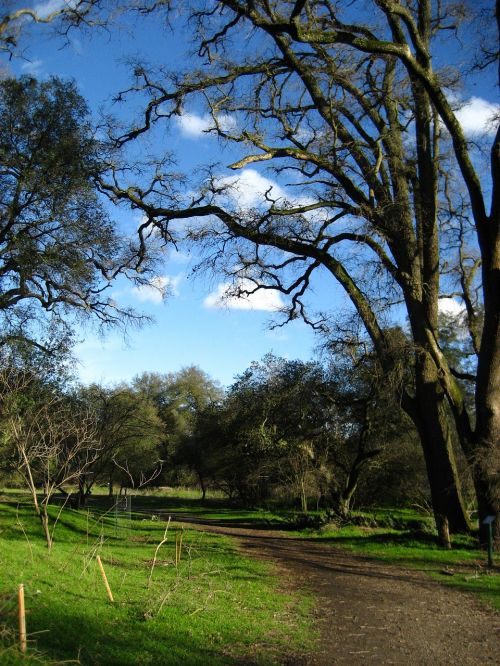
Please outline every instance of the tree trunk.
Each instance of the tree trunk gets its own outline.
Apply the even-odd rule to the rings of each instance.
[[[484,322],[478,366],[476,392],[476,427],[472,465],[477,496],[480,522],[480,543],[485,544],[488,538],[488,528],[483,521],[488,516],[496,516],[496,522],[494,526],[494,539],[500,546],[500,307],[499,303],[500,283],[500,209],[491,220],[492,228],[490,242],[491,256],[486,256],[483,269],[483,286],[485,299]],[[500,129],[497,135],[496,161],[497,197],[500,200]],[[494,222],[497,231],[492,231]]]
[[[424,354],[417,362],[415,370],[416,375],[415,413],[408,412],[417,427],[422,445],[429,483],[433,510],[437,527],[447,518],[450,533],[469,532],[471,527],[465,508],[450,435],[449,418],[434,364],[428,355]]]
[[[351,468],[343,488],[339,495],[338,506],[338,513],[344,518],[348,518],[351,514],[353,498],[358,486],[359,479],[362,465]]]
[[[305,480],[303,476],[300,480],[300,492],[301,510],[303,514],[308,514],[308,503],[306,491]]]
[[[448,520],[446,516],[436,516],[436,526],[437,528],[439,541],[442,546],[448,549],[452,548],[451,547],[451,542],[449,528]]]
[[[41,509],[41,510],[39,515],[43,529],[46,542],[47,548],[50,554],[52,546],[52,538],[50,532],[49,518],[47,510],[45,503]]]
[[[339,497],[336,509],[337,514],[343,519],[348,519],[351,514],[351,506],[352,494],[350,497],[345,495],[342,493]]]
[[[80,478],[79,481],[77,496],[77,505],[75,508],[79,509],[84,507],[85,506],[86,498],[86,493],[85,482],[84,478]]]
[[[488,465],[486,461],[479,461],[473,465],[474,482],[478,507],[479,521],[479,536],[480,544],[485,547],[488,543],[489,535],[489,530],[488,525],[484,522],[486,518],[492,516],[496,517],[493,527],[493,537],[498,549],[500,545],[500,508],[498,471],[496,472],[497,478],[495,478],[494,469],[488,469]]]
[[[200,487],[202,492],[202,496],[201,500],[205,502],[206,496],[206,487],[203,476],[202,475],[198,470],[197,473],[199,479]]]

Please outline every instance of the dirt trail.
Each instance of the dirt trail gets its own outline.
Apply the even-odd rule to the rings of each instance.
[[[179,516],[175,520],[192,523],[193,527],[236,537],[244,554],[273,561],[284,575],[287,587],[311,590],[317,599],[317,615],[322,631],[321,651],[313,656],[284,658],[282,663],[304,666],[387,664],[461,666],[484,664],[500,664],[500,614],[488,609],[472,596],[446,587],[417,571],[394,567],[337,549],[327,544],[292,538],[276,532],[221,526],[209,521],[199,521]]]

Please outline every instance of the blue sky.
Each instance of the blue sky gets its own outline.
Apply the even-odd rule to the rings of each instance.
[[[154,323],[137,330],[129,330],[125,338],[120,333],[111,333],[103,339],[91,330],[80,331],[81,342],[76,349],[79,362],[78,374],[84,382],[98,381],[106,384],[129,380],[143,371],[172,372],[192,364],[199,366],[212,377],[225,385],[232,383],[234,377],[269,351],[288,358],[310,358],[317,342],[311,329],[299,321],[275,330],[268,329],[275,308],[281,304],[280,296],[267,292],[244,302],[229,302],[223,306],[218,297],[224,290],[224,281],[215,277],[190,278],[190,274],[197,258],[186,253],[168,251],[157,285],[166,287],[169,295],[163,300],[158,289],[137,288],[123,280],[114,285],[112,296],[122,304],[132,306],[154,318]],[[167,34],[166,43],[164,33],[150,21],[133,39],[127,27],[109,33],[92,31],[84,35],[71,34],[70,44],[63,48],[61,40],[56,40],[49,29],[37,28],[27,46],[24,60],[4,61],[4,69],[15,74],[30,74],[42,78],[52,75],[75,78],[80,91],[94,111],[108,103],[118,90],[128,87],[130,70],[125,58],[145,55],[150,50],[155,52],[168,51],[168,66],[173,69],[177,58],[182,61],[185,48],[182,35]],[[183,153],[183,167],[187,170],[201,159],[231,161],[221,152],[217,140],[203,133],[207,123],[206,117],[187,114],[180,118],[169,140],[169,147]],[[245,196],[256,197],[256,190],[266,190],[268,181],[255,170],[250,170],[245,177]],[[121,210],[112,213],[123,227],[132,230],[137,227],[138,215]],[[55,7],[57,2],[45,3],[35,2],[33,6]]]
[[[138,289],[122,280],[113,287],[114,297],[122,303],[133,306],[154,317],[155,323],[137,331],[130,331],[126,339],[114,333],[103,340],[91,331],[82,331],[77,351],[80,377],[84,382],[99,381],[107,384],[129,379],[143,371],[173,372],[189,364],[197,365],[225,385],[268,351],[289,358],[310,358],[318,341],[309,327],[299,321],[271,331],[268,324],[282,302],[280,295],[267,292],[256,295],[246,302],[231,299],[223,305],[220,300],[225,288],[223,278],[189,277],[197,257],[171,250],[166,253],[165,262],[153,287]],[[185,50],[184,33],[163,31],[157,20],[139,22],[133,32],[125,22],[119,30],[90,31],[86,34],[73,33],[66,48],[47,27],[31,31],[31,39],[26,44],[25,59],[4,60],[4,69],[14,74],[29,73],[41,78],[54,74],[75,78],[82,94],[94,110],[108,104],[116,92],[128,87],[130,80],[127,59],[154,54],[155,59],[165,59],[170,69],[183,62]],[[218,141],[203,132],[207,127],[208,119],[192,110],[180,116],[168,138],[169,148],[182,153],[183,168],[188,171],[201,161],[219,160],[228,165],[231,161],[231,152],[222,153]],[[496,108],[495,89],[482,84],[469,93],[460,117],[462,124],[471,133],[477,131]],[[240,198],[250,204],[271,185],[279,194],[279,186],[262,171],[246,168],[240,175]],[[332,280],[323,275],[316,281],[309,300],[319,308],[343,309],[347,307],[345,299]],[[139,221],[136,214],[116,210],[114,216],[124,228],[133,229]],[[41,12],[61,5],[60,0],[31,3]],[[155,286],[171,292],[164,301]]]

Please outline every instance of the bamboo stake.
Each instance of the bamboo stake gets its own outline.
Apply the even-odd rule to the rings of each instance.
[[[25,613],[24,588],[24,584],[19,584],[18,589],[18,604],[19,626],[19,631],[20,649],[22,653],[25,653],[27,649],[26,620]]]
[[[110,602],[114,602],[114,599],[107,578],[106,574],[99,555],[96,556],[96,557],[102,576]]]

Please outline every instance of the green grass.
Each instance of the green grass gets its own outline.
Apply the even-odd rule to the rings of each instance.
[[[429,515],[407,507],[376,508],[368,512],[357,513],[382,525],[398,525],[382,527],[345,526],[298,532],[289,527],[295,511],[275,511],[263,509],[246,509],[229,505],[227,501],[215,498],[202,502],[195,496],[186,494],[182,497],[170,497],[166,500],[171,510],[215,521],[223,525],[285,530],[293,535],[329,543],[333,546],[350,550],[371,558],[400,566],[419,570],[439,580],[443,583],[475,594],[500,610],[500,552],[495,555],[495,567],[491,570],[487,568],[487,556],[485,551],[478,548],[474,538],[461,535],[452,536],[452,550],[443,549],[437,542],[433,518]],[[142,497],[135,503],[140,506],[151,499]]]
[[[289,530],[291,512],[241,508],[214,496],[202,503],[198,494],[186,491],[177,497],[168,492],[142,494],[132,498],[132,521],[117,517],[106,494],[95,493],[86,511],[64,510],[56,527],[54,550],[49,557],[39,527],[25,493],[14,491],[0,495],[0,584],[0,664],[44,664],[77,659],[82,665],[175,664],[232,664],[249,654],[255,663],[270,664],[283,657],[313,650],[316,637],[311,617],[312,599],[287,593],[277,587],[279,582],[268,565],[241,556],[230,539],[185,528],[183,558],[175,569],[175,533],[181,528],[174,516],[184,514],[233,526]],[[478,595],[500,609],[499,553],[493,572],[486,568],[486,552],[477,549],[472,538],[454,537],[451,551],[440,548],[433,533],[431,520],[411,509],[380,509],[367,514],[388,527],[347,526],[299,533],[302,538],[317,540],[378,560],[423,571],[447,584]],[[16,646],[15,596],[18,582],[25,583],[28,627],[30,642],[28,657],[21,657]],[[116,600],[114,604],[109,603],[94,556],[100,553]],[[155,549],[163,537],[168,515],[173,515],[166,544],[160,548],[150,586],[148,582]]]
[[[389,525],[384,527],[345,526],[298,532],[289,527],[296,512],[292,510],[248,509],[230,505],[226,500],[214,497],[202,502],[196,494],[186,492],[179,497],[137,497],[132,506],[146,511],[150,501],[152,506],[161,507],[163,503],[171,511],[216,521],[222,525],[284,530],[294,535],[330,543],[335,547],[341,547],[374,559],[404,567],[420,570],[446,584],[475,594],[500,610],[500,553],[496,554],[494,570],[487,569],[487,552],[478,548],[474,538],[461,535],[452,536],[452,550],[443,549],[437,542],[433,519],[430,515],[408,507],[375,508],[368,512],[358,512],[358,516],[374,520],[380,525]]]
[[[166,544],[160,548],[151,581],[148,585],[155,549],[163,538],[166,522],[157,515],[166,508],[164,499],[144,496],[143,511],[133,521],[117,521],[113,511],[106,515],[104,507],[96,505],[86,513],[64,509],[57,526],[52,554],[48,554],[42,539],[41,530],[28,504],[19,505],[11,498],[0,505],[0,623],[3,627],[3,651],[0,655],[1,664],[48,664],[57,661],[78,659],[81,664],[114,666],[161,664],[231,664],[249,653],[259,664],[275,663],[277,654],[298,654],[312,649],[315,637],[311,616],[312,599],[293,595],[280,589],[269,565],[242,557],[231,539],[186,529],[183,536],[183,557],[177,569],[174,564],[176,523],[171,523]],[[17,584],[25,583],[30,656],[26,661],[14,647],[16,622],[15,613]],[[98,552],[102,560],[115,598],[113,605],[108,600],[95,557]],[[155,510],[156,521],[147,515],[148,509]]]

